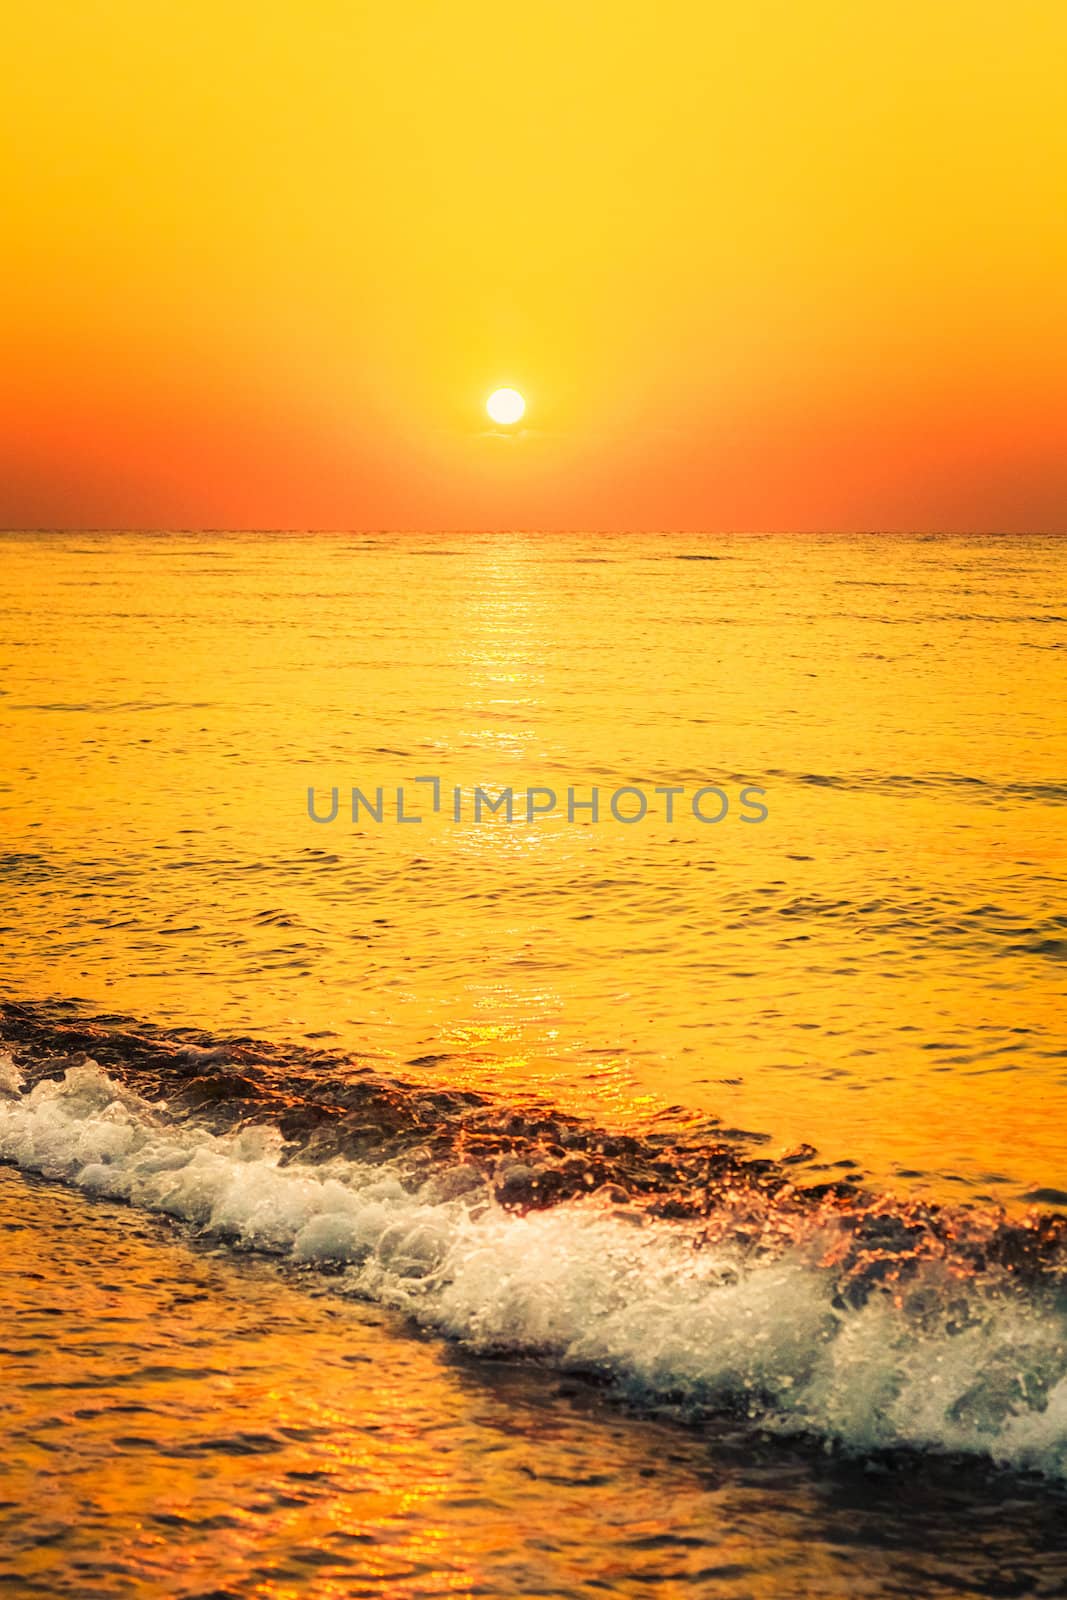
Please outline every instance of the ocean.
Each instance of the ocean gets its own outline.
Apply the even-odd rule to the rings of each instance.
[[[7,1469],[0,1521],[12,1593],[50,1595],[374,1595],[1045,1596],[1067,1587],[1067,1005],[1063,975],[1067,545],[1055,537],[114,532],[2,534],[0,1132]]]

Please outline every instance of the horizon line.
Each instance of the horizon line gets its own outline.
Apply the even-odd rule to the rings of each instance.
[[[472,534],[575,535],[627,536],[636,534],[679,535],[690,537],[801,537],[824,536],[857,537],[875,536],[902,537],[1067,537],[1067,528],[947,527],[810,527],[806,528],[758,527],[688,528],[651,526],[617,527],[553,526],[478,526],[424,527],[409,525],[393,527],[371,526],[280,526],[240,524],[141,525],[10,525],[0,525],[0,534],[128,534],[213,534],[236,533],[282,534],[409,535],[453,537]]]

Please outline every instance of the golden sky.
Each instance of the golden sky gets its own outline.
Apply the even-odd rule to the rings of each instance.
[[[406,0],[38,0],[6,10],[0,127],[0,525],[15,526],[866,528],[1064,528],[1067,522],[1067,7],[1062,0],[647,0]],[[526,395],[526,425],[505,435],[487,422],[484,397],[501,383]]]

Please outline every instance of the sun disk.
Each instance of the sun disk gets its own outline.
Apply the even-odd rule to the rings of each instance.
[[[493,392],[486,401],[486,409],[491,419],[499,425],[510,425],[519,421],[525,412],[525,399],[516,389],[505,387]]]

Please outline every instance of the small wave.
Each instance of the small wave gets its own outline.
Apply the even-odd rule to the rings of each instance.
[[[845,774],[810,773],[769,769],[766,777],[811,786],[852,791],[904,795],[915,792],[934,791],[959,794],[980,802],[996,803],[1017,800],[1049,804],[1067,803],[1067,783],[1051,782],[996,781],[970,775],[939,772],[914,774],[864,772]]]
[[[774,783],[836,790],[853,793],[872,793],[893,796],[906,796],[931,792],[984,804],[1000,805],[1013,802],[1029,802],[1050,805],[1067,804],[1067,781],[1003,781],[967,774],[933,771],[908,774],[865,770],[838,773],[769,768],[757,774],[721,771],[711,780],[706,772],[681,773],[677,781],[747,784],[758,781],[769,787]]]
[[[44,856],[31,852],[0,852],[0,877],[7,877],[29,884],[44,882],[56,874],[56,868]]]
[[[693,1420],[726,1409],[769,1431],[813,1436],[859,1451],[910,1448],[974,1453],[1011,1467],[1067,1476],[1067,1233],[1063,1220],[1036,1211],[1023,1223],[987,1213],[895,1201],[840,1182],[802,1184],[810,1149],[783,1163],[753,1159],[723,1144],[671,1142],[674,1135],[621,1141],[579,1122],[452,1091],[403,1084],[325,1052],[293,1052],[105,1019],[48,1021],[35,1008],[8,1006],[4,1028],[11,1048],[0,1064],[0,1158],[87,1191],[175,1217],[209,1237],[332,1274],[335,1287],[404,1311],[426,1328],[497,1355],[532,1357],[612,1383],[630,1402]],[[109,1066],[82,1051],[62,1054],[77,1037],[91,1037]]]

